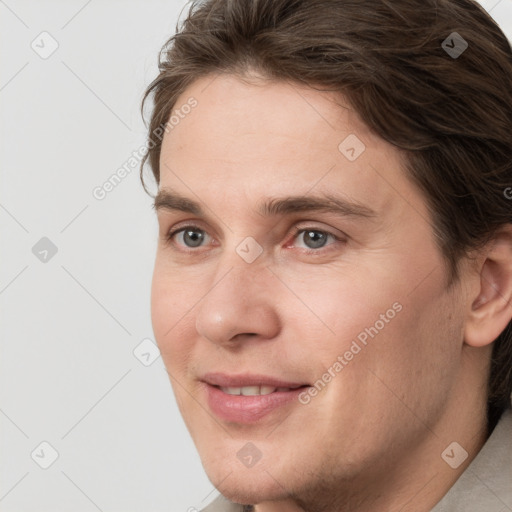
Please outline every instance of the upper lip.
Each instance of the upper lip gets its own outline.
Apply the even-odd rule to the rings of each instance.
[[[201,380],[211,385],[222,387],[234,387],[257,386],[267,385],[266,386],[293,388],[308,385],[303,382],[287,381],[273,377],[260,374],[237,374],[230,375],[217,372],[212,372],[204,375],[200,380]]]

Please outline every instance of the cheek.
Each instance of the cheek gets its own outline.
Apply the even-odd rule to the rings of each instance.
[[[172,281],[170,283],[166,278],[157,260],[154,270],[151,291],[151,314],[153,330],[158,343],[160,344],[163,340],[167,331],[172,328],[176,314],[176,305],[175,294],[171,291],[174,287]]]
[[[193,308],[197,301],[198,287],[187,285],[187,281],[178,278],[180,274],[174,270],[167,269],[157,260],[154,271],[151,292],[151,315],[153,331],[164,362],[168,370],[183,365],[183,359],[190,351],[189,345],[191,337],[186,335],[192,327]]]
[[[158,254],[156,260],[153,275],[151,291],[151,308],[153,324],[159,332],[166,326],[165,332],[166,332],[192,309],[197,300],[200,293],[200,283],[198,282],[199,276],[184,272],[183,270],[167,262],[164,254]]]
[[[338,268],[333,270],[314,273],[306,279],[301,279],[297,276],[287,275],[285,279],[293,284],[293,294],[283,294],[283,312],[286,316],[285,324],[299,326],[303,334],[300,338],[310,351],[312,342],[316,354],[336,354],[348,348],[352,340],[365,330],[378,322],[379,331],[388,327],[388,323],[383,325],[379,315],[388,313],[386,321],[399,315],[393,307],[400,295],[393,283],[371,284],[356,272]],[[376,275],[373,283],[378,282]]]
[[[455,383],[463,330],[463,317],[456,298],[447,293],[443,286],[443,280],[433,278],[431,282],[409,294],[405,293],[400,300],[402,309],[365,347],[360,360],[369,377],[367,399],[379,404],[389,404],[381,407],[390,407],[390,411],[382,414],[401,415],[408,418],[413,410],[415,417],[426,423],[439,417]]]
[[[446,291],[441,267],[420,284],[422,277],[415,272],[406,272],[402,265],[392,268],[382,268],[381,274],[376,268],[372,274],[343,271],[339,269],[329,276],[318,274],[302,280],[295,279],[293,289],[295,297],[283,295],[283,312],[286,325],[295,325],[297,330],[296,340],[302,351],[318,363],[320,368],[328,368],[347,352],[348,365],[343,371],[347,378],[349,373],[356,379],[361,379],[361,372],[371,370],[383,378],[401,379],[407,382],[422,380],[435,388],[437,379],[448,373],[456,361],[457,341],[461,334],[461,326],[454,319],[458,314],[456,302]],[[440,354],[445,354],[445,358],[440,361]],[[294,276],[287,276],[289,281]]]

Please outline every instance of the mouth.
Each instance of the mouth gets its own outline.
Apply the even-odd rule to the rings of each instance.
[[[288,387],[278,387],[266,385],[259,386],[230,387],[215,386],[223,392],[230,395],[256,396],[267,395],[277,392],[287,392],[304,387],[306,386]]]
[[[258,422],[268,415],[273,417],[289,413],[290,408],[300,406],[298,395],[311,385],[286,381],[263,375],[237,375],[233,376],[217,373],[205,375],[201,381],[208,406],[215,416],[227,422],[242,424],[252,424]]]

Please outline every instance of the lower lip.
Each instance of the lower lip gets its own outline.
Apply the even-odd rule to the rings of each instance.
[[[307,386],[288,391],[278,391],[265,395],[248,396],[240,395],[231,395],[224,392],[218,388],[206,383],[202,383],[206,387],[207,401],[210,408],[217,416],[226,421],[242,424],[250,424],[256,422],[273,411],[292,402],[299,404],[298,395],[305,390]]]

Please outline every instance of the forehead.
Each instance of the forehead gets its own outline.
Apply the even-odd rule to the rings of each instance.
[[[174,189],[183,194],[198,193],[223,197],[231,192],[247,198],[280,196],[284,193],[304,194],[311,190],[320,193],[338,192],[359,202],[371,201],[373,210],[391,210],[393,205],[404,207],[403,201],[423,201],[402,170],[402,157],[398,150],[372,133],[342,96],[299,85],[284,82],[253,79],[248,83],[233,75],[220,74],[203,77],[192,84],[179,96],[173,111],[177,111],[193,97],[198,104],[165,134],[160,159],[161,187]]]
[[[181,116],[179,121],[164,138],[164,147],[180,149],[200,144],[216,150],[225,158],[230,143],[236,142],[238,147],[242,146],[247,157],[265,154],[265,149],[251,144],[260,136],[264,134],[267,148],[288,143],[291,149],[295,149],[298,138],[304,142],[314,142],[319,151],[326,150],[336,155],[337,147],[331,144],[341,136],[356,132],[363,139],[375,138],[372,144],[380,142],[359,119],[356,113],[343,98],[333,93],[322,92],[300,85],[254,77],[249,79],[243,79],[234,75],[216,74],[202,77],[190,85],[178,98],[173,110],[178,112],[191,96],[197,100],[197,107],[185,116]],[[194,134],[194,140],[189,139],[192,130]],[[285,151],[283,157],[292,155]]]

